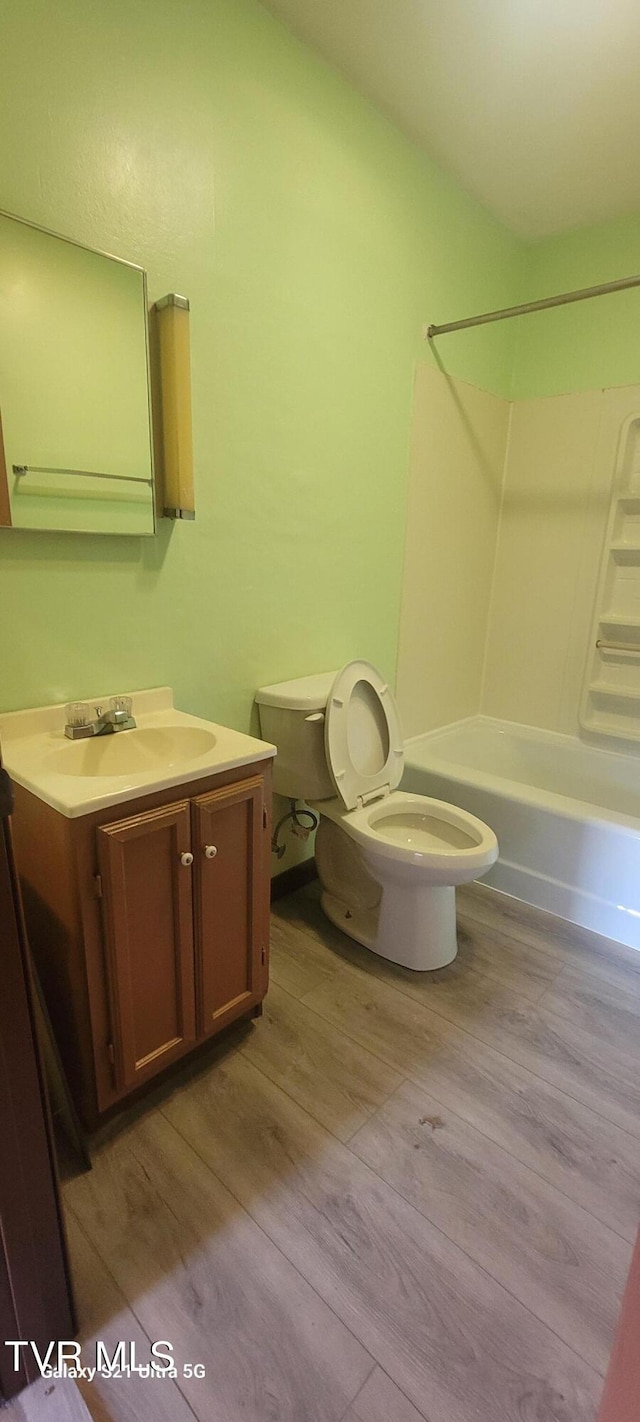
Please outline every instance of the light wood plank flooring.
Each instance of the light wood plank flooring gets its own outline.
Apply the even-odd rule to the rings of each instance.
[[[65,1196],[81,1318],[89,1355],[95,1337],[133,1339],[145,1357],[151,1340],[170,1339],[179,1364],[205,1362],[206,1379],[93,1381],[94,1398],[115,1422],[370,1422],[593,1422],[640,1215],[640,956],[476,886],[459,893],[460,953],[452,967],[421,977],[378,960],[326,923],[315,886],[275,905],[272,939],[272,984],[262,1019],[237,1033],[209,1065],[185,1076],[124,1124],[97,1149],[93,1172],[68,1181]]]

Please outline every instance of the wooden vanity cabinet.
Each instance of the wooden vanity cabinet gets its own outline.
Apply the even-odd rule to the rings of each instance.
[[[264,760],[73,819],[66,818],[17,785],[14,831],[31,941],[62,1056],[78,1108],[89,1129],[133,1091],[239,1017],[255,1015],[268,985],[268,958],[271,809],[271,760]]]

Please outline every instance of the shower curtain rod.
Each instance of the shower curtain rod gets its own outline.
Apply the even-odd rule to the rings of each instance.
[[[603,284],[563,293],[547,298],[474,316],[469,318],[440,325],[432,324],[426,327],[424,332],[425,338],[430,340],[439,335],[527,314],[640,286],[640,274]]]

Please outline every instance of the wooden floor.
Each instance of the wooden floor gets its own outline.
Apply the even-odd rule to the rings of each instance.
[[[118,1422],[397,1422],[593,1422],[640,1215],[640,957],[477,886],[459,893],[460,953],[451,968],[420,976],[385,963],[342,936],[323,919],[314,886],[276,905],[272,938],[272,983],[262,1019],[240,1033],[214,1062],[171,1089],[99,1148],[92,1173],[68,1181],[64,1194],[87,1360],[93,1338],[135,1340],[144,1359],[151,1340],[171,1340],[178,1364],[204,1362],[206,1378],[96,1380],[83,1394]]]

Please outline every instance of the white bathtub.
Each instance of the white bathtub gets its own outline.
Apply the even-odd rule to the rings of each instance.
[[[640,757],[601,749],[571,737],[479,716],[408,741],[402,787],[449,801],[470,811],[491,826],[499,839],[500,858],[484,880],[500,890],[640,950]]]

